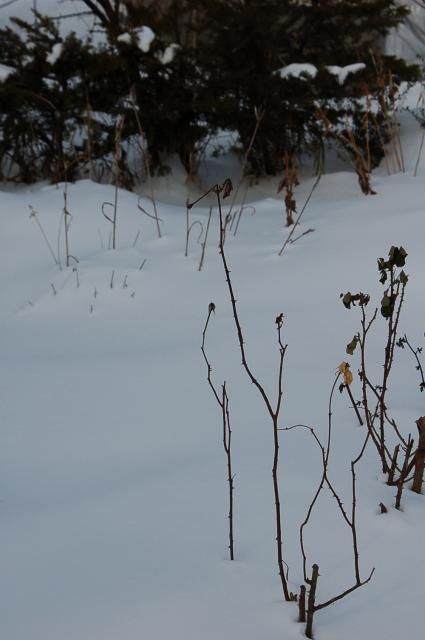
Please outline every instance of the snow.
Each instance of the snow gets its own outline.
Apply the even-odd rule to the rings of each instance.
[[[317,74],[318,70],[313,64],[309,63],[292,63],[278,70],[277,72],[282,79],[291,78],[291,77],[300,79],[304,80],[308,78],[314,78]]]
[[[117,37],[117,41],[120,42],[127,44],[131,44],[132,40],[132,36],[131,33],[127,32],[124,32]]]
[[[47,57],[47,61],[49,64],[54,65],[61,55],[63,47],[63,43],[59,42],[54,44],[51,51]]]
[[[356,73],[364,69],[367,66],[363,63],[355,63],[341,67],[336,65],[328,66],[326,68],[328,72],[336,77],[340,85],[343,85],[350,74]]]
[[[310,63],[292,63],[278,70],[276,73],[278,73],[282,79],[291,78],[291,77],[305,80],[309,78],[315,78],[318,72],[318,70],[316,66]],[[365,68],[365,64],[361,63],[355,63],[342,67],[335,65],[325,67],[329,73],[335,76],[341,86],[347,80],[348,75],[359,72]]]
[[[169,64],[174,60],[176,52],[177,52],[180,47],[178,44],[172,44],[166,47],[166,48],[160,57],[160,59],[161,63],[165,65]]]
[[[137,33],[138,43],[139,48],[145,53],[149,52],[152,43],[155,38],[155,35],[151,28],[144,25]]]
[[[163,238],[157,239],[154,222],[137,209],[137,195],[119,191],[117,251],[108,250],[110,225],[100,213],[102,202],[113,200],[113,187],[84,181],[68,186],[68,207],[71,213],[70,248],[79,263],[65,269],[61,218],[64,185],[1,189],[2,233],[0,237],[0,423],[2,427],[0,486],[3,551],[1,609],[3,636],[9,640],[134,640],[138,638],[279,640],[303,638],[295,605],[282,604],[275,560],[271,475],[272,433],[266,409],[242,370],[223,271],[217,250],[218,222],[214,211],[202,273],[197,272],[200,254],[196,228],[191,238],[188,258],[184,258],[185,214],[183,187],[168,176],[173,203],[162,182],[155,183]],[[342,307],[340,292],[369,290],[378,302],[383,290],[377,282],[376,258],[387,254],[390,244],[402,244],[408,252],[409,286],[401,328],[419,345],[423,339],[423,240],[424,162],[413,178],[419,140],[417,123],[407,115],[402,127],[407,173],[388,176],[380,169],[372,179],[377,196],[361,196],[354,173],[341,171],[323,176],[298,230],[316,229],[276,256],[288,233],[274,183],[265,182],[247,194],[252,210],[245,211],[236,237],[229,233],[226,245],[250,363],[271,394],[276,384],[275,316],[284,312],[284,338],[287,346],[282,427],[301,422],[314,425],[322,438],[326,429],[329,392],[337,365],[346,358],[345,347],[359,326],[359,315]],[[403,512],[394,511],[394,490],[384,485],[373,449],[369,449],[358,473],[358,529],[362,575],[377,567],[371,583],[315,617],[315,637],[321,640],[368,638],[390,640],[403,636],[408,621],[410,637],[421,637],[424,561],[419,534],[425,527],[425,498],[406,492]],[[320,453],[305,432],[282,433],[280,466],[286,559],[290,566],[290,589],[297,592],[302,579],[297,530],[320,477]],[[309,562],[320,563],[319,594],[324,600],[352,583],[351,543],[328,495],[323,495],[307,536]],[[227,560],[227,494],[219,409],[208,387],[199,344],[210,301],[217,303],[206,341],[216,383],[226,380],[230,399],[235,480],[235,563]],[[337,395],[334,404],[334,438],[330,472],[348,504],[350,487],[349,462],[365,436],[344,396]],[[414,420],[425,413],[414,366],[405,352],[398,351],[390,405],[406,431],[414,430]],[[379,320],[370,341],[370,367],[381,370],[383,320]],[[28,211],[32,204],[56,255],[60,231],[60,271]],[[300,205],[306,200],[315,178],[305,176],[295,194]],[[207,225],[207,204],[192,208],[190,217]],[[225,170],[235,179],[238,167],[228,162]],[[377,513],[381,500],[390,509],[387,515]],[[360,394],[356,374],[352,393]],[[148,199],[143,198],[143,207],[153,210]]]
[[[152,43],[155,38],[155,35],[151,28],[146,26],[144,26],[134,32],[134,34],[129,32],[125,32],[119,35],[117,39],[118,41],[126,44],[130,44],[133,40],[134,35],[136,36],[137,44],[141,51],[145,53],[149,52]]]
[[[15,69],[7,65],[3,64],[0,63],[0,82],[2,82],[6,80],[13,72],[14,74]]]

